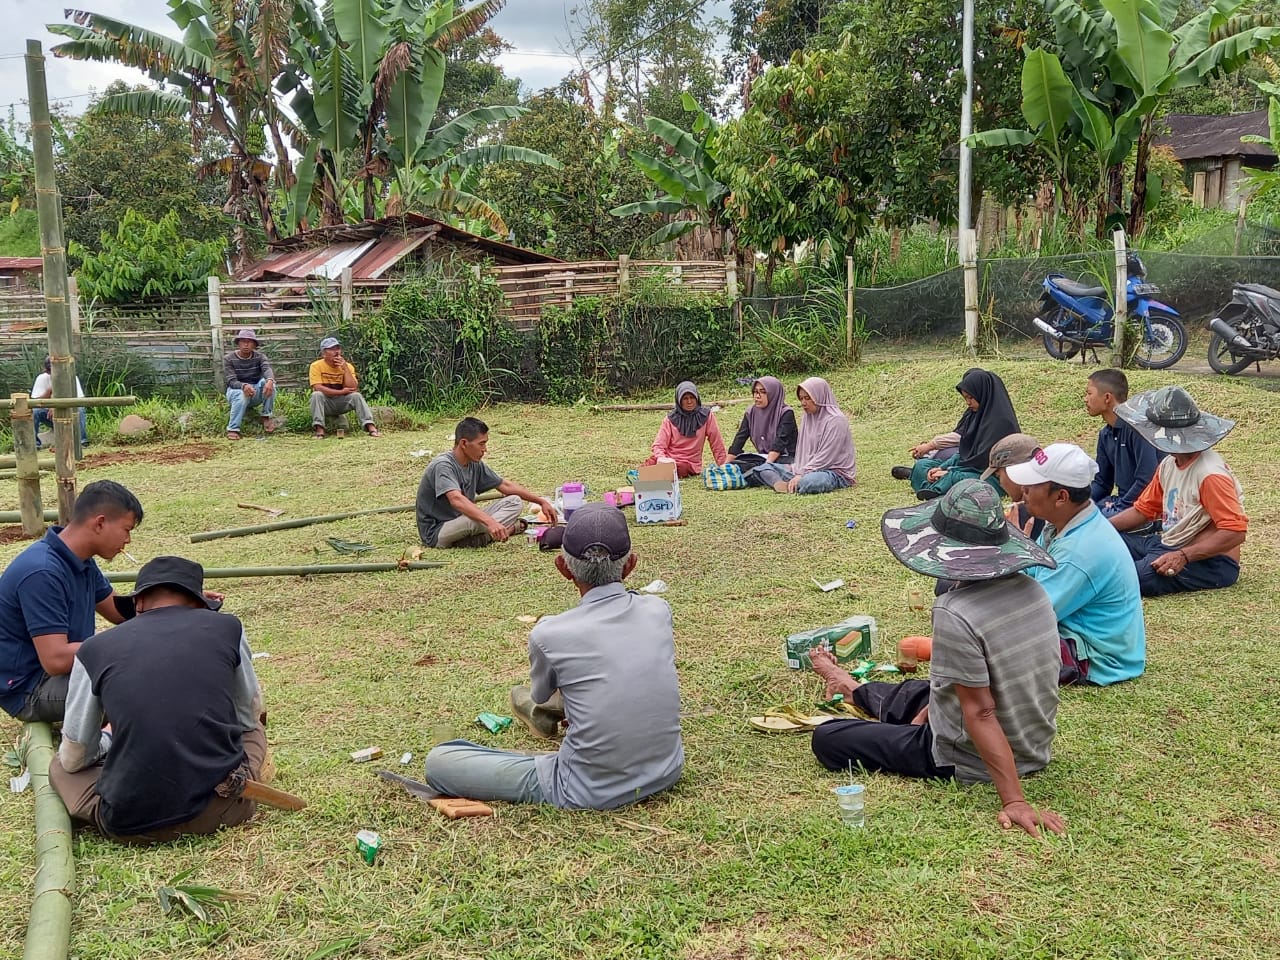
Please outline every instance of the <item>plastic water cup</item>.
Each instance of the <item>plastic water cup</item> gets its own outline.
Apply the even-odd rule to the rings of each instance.
[[[603,502],[610,506],[617,507],[617,497],[615,492],[611,491],[606,491],[602,496]]]
[[[862,784],[846,784],[834,788],[838,804],[839,814],[842,824],[848,829],[859,829],[865,826],[865,790]]]

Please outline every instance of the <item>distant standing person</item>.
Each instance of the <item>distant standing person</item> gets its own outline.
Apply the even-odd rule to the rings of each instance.
[[[43,372],[36,377],[29,396],[33,401],[53,397],[53,388],[51,370],[51,358],[46,355],[43,365]],[[33,422],[37,450],[41,449],[40,429],[43,424],[53,430],[52,409],[33,405]],[[79,419],[81,446],[89,445],[87,429],[87,410],[83,407],[79,407]],[[85,392],[77,375],[76,384],[77,397],[85,397]]]
[[[237,331],[234,341],[235,350],[224,354],[224,374],[226,382],[226,397],[230,407],[230,416],[226,430],[227,439],[239,440],[241,436],[241,424],[244,414],[254,407],[259,407],[263,432],[269,434],[274,432],[273,414],[275,395],[274,372],[270,363],[262,352],[255,331],[247,327]]]
[[[1091,484],[1091,498],[1105,517],[1111,517],[1133,506],[1155,473],[1160,458],[1155,448],[1130,425],[1115,414],[1116,407],[1128,400],[1129,388],[1127,378],[1121,370],[1104,369],[1092,373],[1088,379],[1085,396],[1085,411],[1091,416],[1101,417],[1105,423],[1098,435],[1096,449],[1097,474]]]
[[[752,387],[752,405],[743,416],[740,426],[729,448],[728,462],[736,463],[743,471],[749,485],[764,485],[756,475],[755,468],[767,463],[791,464],[794,460],[798,433],[795,413],[785,400],[785,387],[776,377],[764,376],[755,381]],[[745,444],[749,439],[758,452],[754,454],[744,453]]]
[[[675,461],[678,478],[682,478],[700,474],[702,469],[702,452],[705,445],[709,445],[716,465],[724,465],[729,458],[714,412],[702,404],[696,385],[690,381],[683,381],[677,386],[675,406],[663,421],[652,445],[652,455],[643,465],[653,465],[662,460]]]
[[[315,438],[324,438],[326,434],[326,422],[328,418],[354,412],[364,430],[373,438],[381,435],[375,425],[371,409],[358,389],[358,378],[354,366],[342,356],[342,349],[338,338],[330,336],[320,342],[322,357],[310,364],[309,379],[312,391],[310,403]],[[339,427],[338,436],[344,432]]]
[[[513,482],[504,479],[482,462],[488,450],[489,426],[476,418],[466,417],[456,425],[454,448],[434,458],[427,467],[418,489],[416,499],[416,518],[419,535],[423,544],[438,548],[487,546],[490,542],[505,542],[517,528],[524,500],[537,504],[550,522],[555,523],[557,515],[550,501]],[[495,488],[503,498],[480,505],[475,501],[478,495]]]

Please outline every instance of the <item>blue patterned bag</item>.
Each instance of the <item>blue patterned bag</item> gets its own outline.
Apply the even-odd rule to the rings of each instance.
[[[707,489],[721,491],[743,489],[747,486],[745,476],[739,467],[734,463],[728,463],[723,466],[711,464],[704,467],[702,473],[704,485]]]

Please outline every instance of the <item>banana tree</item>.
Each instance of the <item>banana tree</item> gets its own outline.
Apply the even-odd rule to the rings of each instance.
[[[709,229],[717,255],[723,255],[727,236],[724,219],[724,202],[729,190],[716,176],[718,123],[686,92],[681,96],[685,111],[695,114],[692,130],[686,131],[660,118],[647,116],[644,123],[647,130],[665,145],[666,159],[633,150],[628,154],[636,167],[663,192],[660,197],[622,205],[609,212],[618,217],[661,214],[672,218],[644,241],[647,246],[657,246],[677,239],[701,227]]]
[[[1072,144],[1083,145],[1091,154],[1099,176],[1097,231],[1103,235],[1108,216],[1123,209],[1123,167],[1130,153],[1135,151],[1135,168],[1126,223],[1130,236],[1141,233],[1148,201],[1148,158],[1155,114],[1161,102],[1175,91],[1207,82],[1211,77],[1234,72],[1258,54],[1280,43],[1280,30],[1264,15],[1235,15],[1245,0],[1214,0],[1176,29],[1174,25],[1179,5],[1175,0],[1049,0],[1046,8],[1055,28],[1055,50],[1029,50],[1023,72],[1023,114],[1029,129],[984,131],[969,140],[978,147],[1023,147],[1038,143],[1054,162],[1060,181],[1064,182],[1066,149]]]
[[[169,17],[183,33],[180,40],[97,13],[80,10],[66,10],[70,23],[48,24],[50,32],[70,39],[53,47],[54,56],[131,65],[167,87],[163,90],[132,91],[103,99],[97,109],[139,115],[189,118],[195,143],[208,130],[222,134],[230,145],[229,155],[214,166],[227,174],[228,192],[224,209],[236,222],[237,257],[245,257],[248,249],[247,229],[256,221],[270,240],[278,236],[272,209],[270,179],[282,190],[292,186],[293,176],[285,139],[296,132],[290,119],[282,112],[275,98],[274,84],[283,71],[294,20],[310,0],[253,0],[232,4],[210,0],[169,0]],[[270,137],[275,153],[274,165],[263,160],[264,137]]]

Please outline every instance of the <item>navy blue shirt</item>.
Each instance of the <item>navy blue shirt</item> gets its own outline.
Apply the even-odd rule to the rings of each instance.
[[[1115,426],[1104,426],[1098,436],[1095,458],[1099,468],[1091,486],[1091,498],[1096,504],[1114,495],[1115,505],[1109,513],[1131,507],[1150,481],[1157,467],[1160,456],[1152,445],[1123,420],[1117,419]]]
[[[112,589],[93,559],[82,560],[57,536],[62,527],[50,527],[43,539],[31,545],[9,564],[0,577],[0,706],[12,716],[24,708],[28,696],[40,682],[43,672],[32,637],[50,634],[66,634],[70,643],[81,642],[95,633],[95,606],[112,594]]]

